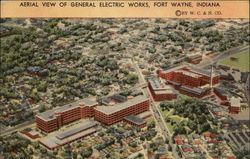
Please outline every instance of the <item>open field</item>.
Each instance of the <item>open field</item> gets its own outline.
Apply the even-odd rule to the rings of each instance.
[[[224,65],[232,68],[238,69],[242,71],[248,71],[249,73],[249,51],[246,51],[238,54],[225,59],[219,62],[220,65]],[[236,59],[231,59],[233,57]]]

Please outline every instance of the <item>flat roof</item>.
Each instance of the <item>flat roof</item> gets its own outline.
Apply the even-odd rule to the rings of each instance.
[[[250,112],[248,108],[247,110],[244,111],[239,113],[240,114],[231,114],[231,116],[235,119],[239,121],[244,120],[249,121],[249,116]]]
[[[124,117],[124,119],[133,123],[139,125],[146,123],[146,121],[137,116],[133,115],[129,115],[129,116]]]
[[[148,81],[152,87],[153,91],[154,89],[155,94],[172,94],[176,92],[174,91],[172,86],[166,85],[161,84],[159,80],[160,79],[154,78],[149,78]]]
[[[231,106],[238,107],[242,106],[241,105],[240,102],[240,98],[232,97],[231,99],[230,97],[230,102]]]
[[[174,91],[170,89],[166,89],[166,90],[159,91],[155,91],[154,93],[159,95],[162,94],[175,94],[175,92]]]
[[[185,75],[196,78],[202,77],[202,76],[192,72],[184,70],[178,70],[174,72],[179,72]]]
[[[108,97],[106,98],[98,99],[98,102],[102,103],[100,104],[108,105],[112,103],[114,103],[112,99]]]
[[[167,73],[182,69],[182,68],[186,68],[190,70],[192,72],[198,73],[206,76],[210,76],[210,72],[208,71],[196,68],[189,65],[179,65],[181,66],[174,67],[170,69],[162,71],[165,73]],[[215,73],[214,71],[214,75],[218,75]]]
[[[149,78],[148,81],[152,87],[153,90],[162,89],[164,89],[164,87],[157,78]]]
[[[203,56],[199,54],[195,54],[197,55],[188,56],[189,59],[193,59],[196,58],[201,57]]]
[[[95,101],[94,101],[87,99],[83,99],[78,101],[59,107],[57,107],[51,110],[46,111],[42,113],[37,114],[37,116],[45,120],[51,120],[55,119],[55,113],[60,112],[64,112],[71,109],[79,107],[80,104],[84,104],[86,106],[93,106],[99,104]]]
[[[234,77],[230,74],[226,74],[228,75],[220,75],[220,77],[228,79],[234,80]]]
[[[78,139],[93,133],[97,131],[96,130],[95,128],[91,128],[86,130],[85,130],[79,133],[73,135],[67,138],[61,139],[63,140],[58,139],[55,135],[44,138],[39,141],[40,142],[48,147],[52,149],[53,148],[55,148],[71,142],[74,140]]]
[[[226,96],[228,93],[221,88],[217,87],[214,87],[215,90],[221,94],[221,95]]]
[[[180,89],[194,94],[200,95],[202,93],[206,91],[206,89],[196,88],[191,88],[183,86],[181,86]]]
[[[123,103],[118,103],[113,106],[97,106],[95,109],[105,114],[111,114],[118,111],[123,110],[123,109],[131,107],[131,106],[142,102],[145,101],[149,100],[149,98],[145,96],[136,96],[138,97],[134,97],[134,98]]]
[[[110,97],[111,98],[115,100],[119,100],[117,101],[123,102],[127,101],[127,97],[123,96],[119,94],[115,94]]]
[[[168,80],[166,80],[166,82],[171,84],[175,85],[179,86],[177,85],[182,85],[180,83]]]
[[[152,114],[150,111],[146,111],[146,112],[141,113],[137,115],[139,118],[143,118],[149,116],[153,115]]]
[[[75,128],[68,130],[56,135],[56,137],[60,139],[64,139],[65,138],[73,135],[87,129],[97,125],[97,122],[94,121],[94,122],[85,123]]]

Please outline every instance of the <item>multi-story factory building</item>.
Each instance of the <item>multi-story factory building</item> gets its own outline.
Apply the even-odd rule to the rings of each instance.
[[[58,129],[62,126],[76,120],[87,117],[94,117],[96,120],[108,125],[112,124],[116,122],[122,121],[124,117],[131,115],[135,115],[143,112],[149,110],[150,101],[148,97],[142,96],[138,96],[131,99],[129,99],[121,103],[117,103],[113,105],[107,105],[97,106],[99,102],[92,101],[85,99],[60,107],[55,108],[55,109],[40,113],[36,116],[36,121],[37,127],[46,132],[50,132]]]
[[[86,99],[84,99],[76,102],[65,105],[61,107],[57,107],[53,109],[36,115],[36,121],[37,127],[46,132],[50,132],[58,129],[62,126],[73,121],[86,117],[93,117],[94,115],[94,107],[98,104],[97,102]]]
[[[194,97],[201,98],[207,95],[211,92],[211,89],[207,88],[202,88],[203,86],[208,85],[214,85],[218,84],[219,80],[219,75],[214,73],[213,74],[209,72],[203,70],[197,69],[187,65],[183,65],[181,66],[175,67],[166,71],[159,70],[158,73],[157,71],[159,77],[165,80],[166,85],[171,85],[177,90],[181,93],[190,96]]]
[[[158,76],[168,81],[172,81],[173,82],[178,83],[181,85],[193,88],[194,87],[198,87],[203,86],[207,84],[210,84],[210,82],[214,85],[218,84],[219,80],[219,75],[214,73],[211,79],[211,73],[203,70],[197,69],[187,65],[183,65],[181,66],[175,67],[166,71],[163,71],[159,70],[158,72]],[[211,81],[212,78],[212,83]]]
[[[146,111],[149,110],[150,102],[149,98],[148,98],[144,96],[137,96],[123,103],[118,103],[112,106],[97,106],[95,109],[95,117],[94,115],[95,120],[99,121],[107,125],[110,125],[117,122],[122,121],[124,117],[131,115],[135,115]]]
[[[175,92],[173,87],[169,85],[165,85],[165,86],[160,83],[159,79],[155,78],[152,78],[148,79],[148,87],[154,99],[154,100],[158,102],[159,101],[169,100],[176,99],[177,97],[177,96],[176,92]]]

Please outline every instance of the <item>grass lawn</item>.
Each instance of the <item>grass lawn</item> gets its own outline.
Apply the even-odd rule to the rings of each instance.
[[[173,126],[175,125],[171,125],[171,124],[170,122],[166,122],[165,119],[165,117],[168,117],[177,123],[181,122],[183,120],[188,120],[185,118],[181,117],[177,115],[173,115],[172,112],[173,114],[173,109],[171,109],[168,111],[162,111],[160,107],[159,106],[160,113],[161,113],[168,128],[171,134],[173,133]]]
[[[233,56],[230,56],[233,57],[234,57],[239,59],[231,60],[230,58],[231,57],[227,58],[219,62],[220,65],[224,65],[230,67],[241,70],[242,71],[248,71],[249,73],[249,51],[245,51],[245,52],[240,53]]]

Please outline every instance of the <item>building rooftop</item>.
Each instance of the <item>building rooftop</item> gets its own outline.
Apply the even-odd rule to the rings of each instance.
[[[195,94],[199,95],[206,91],[208,89],[195,88],[191,88],[183,86],[180,87],[181,90],[189,92]]]
[[[79,107],[80,104],[82,104],[86,106],[93,106],[98,104],[97,102],[89,100],[90,99],[84,99],[77,101],[60,107],[57,107],[51,110],[49,110],[45,112],[37,114],[37,117],[42,118],[44,120],[50,120],[55,119],[55,113],[65,112],[66,111],[74,108]]]
[[[127,101],[127,97],[117,94],[115,94],[110,97],[111,98],[117,101],[122,102],[126,102]]]
[[[234,80],[234,77],[230,74],[226,74],[228,75],[220,75],[220,77],[231,80]]]
[[[230,97],[230,102],[231,106],[236,107],[240,107],[241,106],[240,102],[240,98],[232,97],[231,99]]]
[[[112,99],[107,97],[107,98],[98,99],[97,101],[103,105],[107,105],[115,103],[114,102]]]
[[[150,84],[153,90],[164,89],[166,89],[164,87],[157,78],[149,78],[148,81]]]
[[[178,72],[191,77],[198,78],[202,76],[195,73],[190,72],[185,70],[178,70],[174,72]]]
[[[129,116],[124,117],[124,119],[135,124],[140,125],[146,123],[146,121],[142,119],[137,116],[133,115],[129,115]]]
[[[148,81],[152,87],[152,88],[155,92],[155,94],[174,94],[175,92],[172,86],[168,85],[162,85],[158,79],[156,78],[152,78],[148,79]]]
[[[175,94],[175,91],[170,89],[169,90],[167,89],[165,90],[157,91],[153,92],[158,95],[163,94]]]
[[[221,94],[221,95],[226,96],[228,93],[221,88],[219,87],[214,87],[215,90]]]
[[[168,80],[166,80],[166,82],[171,84],[179,86],[180,85],[182,84],[172,81]]]
[[[197,55],[188,56],[189,59],[193,59],[202,57],[203,56],[199,54],[195,54]]]
[[[80,132],[92,127],[96,126],[97,124],[97,122],[93,121],[95,122],[91,122],[85,123],[75,128],[68,130],[56,135],[56,137],[60,139],[64,139],[65,138],[73,135]]]
[[[189,65],[179,65],[181,66],[174,67],[165,71],[162,72],[166,73],[173,72],[173,71],[180,70],[184,68],[186,68],[192,72],[200,74],[207,76],[211,77],[209,76],[212,74],[208,71],[196,68]],[[217,75],[214,71],[214,75],[213,76]]]
[[[139,118],[144,118],[152,115],[150,111],[146,111],[146,112],[141,113],[137,115]]]
[[[149,100],[149,98],[145,96],[138,96],[134,98],[123,103],[118,103],[113,106],[97,106],[95,109],[106,114],[111,114],[118,111],[122,110],[126,108],[129,108],[131,106],[142,102],[145,101]]]
[[[249,121],[249,116],[250,112],[249,109],[248,109],[244,111],[239,113],[240,114],[233,114],[231,115],[235,120],[240,121]]]
[[[95,128],[91,128],[86,130],[85,130],[68,137],[60,140],[60,139],[57,138],[56,135],[51,136],[43,138],[38,142],[41,142],[44,146],[45,144],[48,148],[52,149],[63,145],[67,143],[69,143],[77,139],[81,138],[97,131],[96,130]]]

